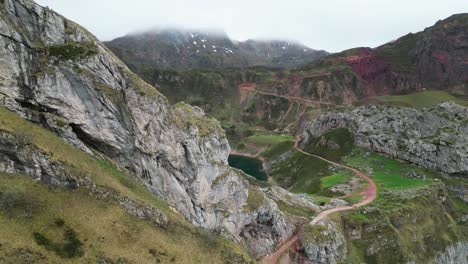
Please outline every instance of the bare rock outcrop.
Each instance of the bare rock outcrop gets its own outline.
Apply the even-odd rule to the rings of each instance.
[[[468,108],[456,104],[452,102],[445,102],[433,108],[418,109],[405,107],[401,108],[385,106],[363,106],[349,112],[337,113],[330,113],[323,115],[315,121],[307,125],[304,131],[301,144],[307,144],[312,137],[319,137],[327,131],[338,128],[348,128],[354,135],[354,140],[356,145],[397,158],[411,162],[427,168],[435,169],[449,174],[468,175]]]

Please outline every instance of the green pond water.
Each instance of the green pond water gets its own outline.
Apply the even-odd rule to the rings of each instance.
[[[235,155],[229,155],[228,160],[230,166],[239,169],[252,176],[259,180],[263,181],[267,180],[268,176],[267,175],[263,170],[261,161],[257,159],[243,156]]]

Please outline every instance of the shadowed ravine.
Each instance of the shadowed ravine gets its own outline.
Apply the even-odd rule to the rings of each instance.
[[[361,178],[367,181],[368,184],[366,188],[362,190],[363,200],[358,203],[351,206],[340,206],[330,209],[323,211],[316,216],[309,224],[314,225],[323,220],[329,215],[336,212],[345,211],[355,209],[369,204],[376,199],[377,195],[377,188],[373,180],[369,176],[362,172],[354,168],[331,161],[317,155],[306,152],[300,148],[299,149],[298,143],[302,137],[298,136],[295,142],[294,148],[302,154],[320,159],[331,164],[351,171],[357,175]],[[295,234],[281,246],[278,250],[262,259],[261,263],[266,264],[276,264],[281,257],[284,253],[288,249],[300,238],[299,234]]]

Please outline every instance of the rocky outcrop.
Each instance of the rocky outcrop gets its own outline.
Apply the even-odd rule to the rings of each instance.
[[[0,130],[0,172],[12,174],[25,174],[30,176],[34,179],[42,182],[51,187],[62,186],[66,187],[70,189],[83,188],[90,191],[97,199],[110,201],[119,205],[129,214],[138,218],[150,221],[157,227],[166,227],[168,223],[168,218],[162,211],[150,205],[143,205],[128,198],[120,195],[115,191],[111,189],[97,185],[88,177],[77,176],[68,166],[58,161],[54,160],[47,154],[36,148],[31,142],[28,137],[21,135],[14,135]]]
[[[468,262],[468,243],[465,241],[461,241],[447,248],[446,248],[445,252],[444,252],[436,257],[436,259],[432,262],[435,264],[467,264]]]
[[[268,205],[255,210],[245,210],[249,195],[249,182],[227,166],[227,159],[230,149],[223,131],[216,120],[205,117],[201,109],[179,104],[171,107],[166,98],[155,89],[136,76],[85,29],[50,10],[39,6],[29,0],[6,0],[0,10],[0,104],[31,121],[38,122],[75,146],[91,154],[93,149],[109,157],[139,177],[147,188],[164,199],[194,224],[207,228],[228,230],[230,235],[238,240],[253,239],[266,245],[263,249],[250,248],[253,255],[272,251],[276,242],[289,236],[291,229],[274,203],[265,200]],[[244,230],[249,230],[259,222],[268,227],[261,232],[250,232],[250,237],[245,235]],[[219,176],[223,179],[215,181]]]
[[[468,108],[448,102],[430,109],[401,108],[382,106],[368,106],[360,107],[350,112],[325,114],[307,126],[303,133],[301,145],[307,144],[311,138],[319,137],[329,130],[340,128],[348,128],[354,135],[354,141],[356,145],[375,151],[384,153],[390,156],[415,163],[421,166],[439,170],[446,173],[453,174],[468,175]]]
[[[347,252],[345,238],[341,229],[335,222],[327,222],[322,225],[307,227],[301,240],[302,244],[302,248],[307,258],[311,263],[324,264],[334,264],[339,263],[346,258]]]

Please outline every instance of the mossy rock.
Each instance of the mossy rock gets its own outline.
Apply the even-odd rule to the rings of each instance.
[[[248,196],[246,208],[248,211],[253,211],[259,208],[264,202],[265,198],[263,193],[259,190],[251,186],[248,191]]]
[[[205,116],[203,112],[199,111],[193,107],[183,102],[181,102],[172,106],[171,108],[173,115],[173,121],[179,128],[184,129],[190,129],[190,127],[197,127],[200,137],[205,137],[212,134],[218,134],[218,136],[224,137],[225,133],[220,124],[216,119]]]

